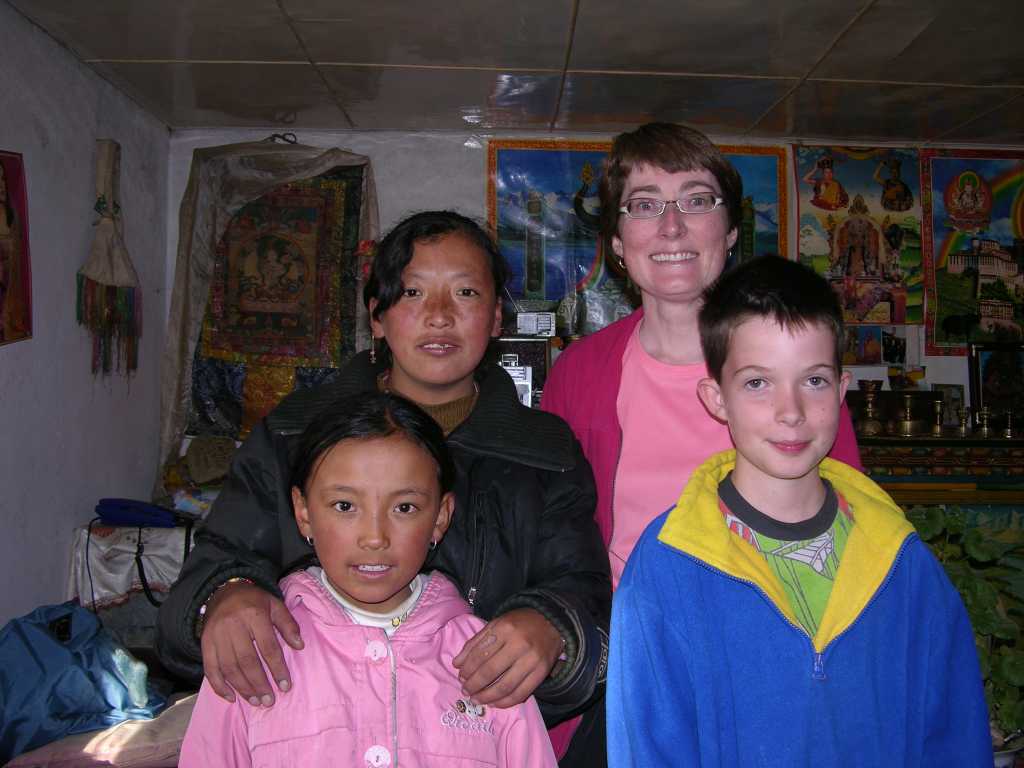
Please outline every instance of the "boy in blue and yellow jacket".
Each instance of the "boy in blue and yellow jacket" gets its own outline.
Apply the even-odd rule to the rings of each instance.
[[[763,257],[728,272],[706,292],[700,319],[701,340],[710,377],[700,382],[700,397],[712,415],[728,423],[736,450],[715,455],[694,473],[677,504],[648,527],[631,556],[614,601],[607,697],[609,766],[631,766],[811,766],[991,768],[992,761],[987,712],[971,626],[959,597],[940,566],[886,493],[856,470],[825,457],[833,441],[850,374],[841,371],[842,314],[828,283],[809,269],[777,257]]]

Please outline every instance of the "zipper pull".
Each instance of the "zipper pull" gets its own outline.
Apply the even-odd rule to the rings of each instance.
[[[823,657],[823,653],[815,653],[813,658],[814,658],[812,678],[818,680],[823,680],[827,678],[824,671]]]
[[[473,587],[469,589],[467,594],[466,599],[469,605],[472,606],[475,604],[475,600],[477,592],[477,587]]]

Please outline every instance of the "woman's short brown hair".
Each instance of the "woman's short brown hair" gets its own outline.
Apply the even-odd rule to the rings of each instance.
[[[601,205],[601,234],[607,253],[611,253],[612,238],[616,235],[622,193],[629,175],[635,167],[650,166],[672,172],[705,169],[713,175],[719,184],[728,214],[730,230],[739,226],[741,218],[742,180],[738,172],[713,143],[700,131],[679,124],[655,122],[643,125],[633,131],[621,133],[615,138],[609,155],[604,162],[604,170],[599,189]]]

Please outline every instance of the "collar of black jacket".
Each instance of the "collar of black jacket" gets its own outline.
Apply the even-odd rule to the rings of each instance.
[[[449,444],[476,454],[503,459],[545,470],[564,471],[574,468],[578,459],[569,427],[557,416],[524,406],[519,402],[514,383],[506,372],[497,365],[483,364],[477,370],[475,376],[480,389],[477,405],[467,419],[451,433],[448,439]],[[377,377],[386,368],[379,363],[371,364],[368,352],[362,352],[350,359],[334,381],[315,388],[295,391],[284,399],[267,418],[267,426],[273,433],[290,434],[301,432],[315,415],[337,399],[376,387]]]

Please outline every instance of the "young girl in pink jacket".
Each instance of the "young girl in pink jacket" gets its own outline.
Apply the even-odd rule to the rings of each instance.
[[[318,563],[289,575],[280,582],[286,605],[298,622],[305,647],[301,652],[282,646],[295,685],[271,709],[252,705],[239,696],[233,704],[217,696],[204,680],[182,748],[179,767],[256,766],[263,768],[328,765],[367,767],[480,765],[545,767],[557,765],[535,700],[507,709],[479,706],[463,693],[453,658],[484,625],[441,573],[419,574],[427,555],[445,533],[454,510],[451,463],[440,427],[415,405],[388,393],[363,394],[328,407],[304,433],[294,466],[292,500],[299,530],[314,547]]]

